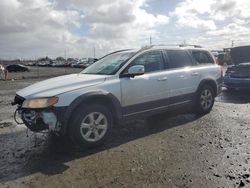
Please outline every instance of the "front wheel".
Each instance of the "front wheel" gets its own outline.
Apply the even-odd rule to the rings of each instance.
[[[113,125],[113,120],[112,115],[108,109],[102,105],[93,104],[82,108],[83,109],[79,108],[78,109],[73,117],[72,120],[70,135],[74,140],[76,140],[79,145],[83,147],[91,147],[102,144],[108,136]]]
[[[204,86],[200,88],[197,94],[195,109],[196,113],[201,114],[206,114],[210,112],[214,104],[215,92],[212,88],[212,87],[208,85],[204,85]]]

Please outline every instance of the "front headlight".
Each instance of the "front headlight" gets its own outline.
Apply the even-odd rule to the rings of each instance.
[[[48,98],[41,98],[35,99],[25,100],[23,103],[22,108],[45,108],[53,105],[57,103],[58,101],[58,97],[50,97]]]

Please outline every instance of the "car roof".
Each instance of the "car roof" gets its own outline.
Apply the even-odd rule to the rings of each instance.
[[[198,45],[179,45],[173,44],[175,45],[152,45],[143,47],[140,49],[127,49],[115,51],[106,55],[106,56],[111,54],[120,53],[137,53],[145,51],[156,50],[195,50],[204,51],[208,51],[208,50]]]

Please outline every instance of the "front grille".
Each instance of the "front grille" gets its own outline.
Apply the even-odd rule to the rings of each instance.
[[[16,95],[14,99],[14,103],[19,105],[23,105],[22,104],[24,101],[26,99],[18,95]]]

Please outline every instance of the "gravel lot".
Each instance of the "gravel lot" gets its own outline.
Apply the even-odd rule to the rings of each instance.
[[[112,136],[104,146],[95,149],[85,150],[70,146],[71,144],[62,140],[55,140],[52,136],[45,134],[33,134],[21,125],[16,125],[13,120],[13,113],[15,108],[10,105],[17,90],[50,76],[52,71],[54,75],[64,74],[65,69],[40,68],[40,78],[35,78],[29,73],[25,76],[19,73],[15,74],[16,78],[26,77],[25,79],[10,81],[0,81],[0,187],[116,187],[233,187],[250,187],[250,104],[250,91],[238,91],[230,93],[224,89],[223,93],[216,99],[215,105],[211,113],[202,117],[197,117],[192,114],[186,114],[175,116],[166,114],[157,117],[154,121],[140,120],[136,123],[118,127],[113,130]],[[80,71],[79,69],[67,69],[68,73]],[[34,68],[31,73],[36,73]]]

